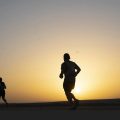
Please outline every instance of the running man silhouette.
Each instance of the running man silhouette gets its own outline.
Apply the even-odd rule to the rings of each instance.
[[[80,67],[75,63],[76,62],[70,61],[70,55],[67,53],[65,53],[64,56],[64,61],[61,65],[61,72],[59,76],[62,80],[64,74],[64,80],[63,85],[64,91],[68,101],[72,107],[72,109],[74,109],[78,106],[79,102],[79,100],[75,98],[74,94],[72,93],[71,92],[73,88],[74,90],[76,78],[77,74],[81,71]]]
[[[5,92],[6,86],[4,82],[2,82],[2,78],[0,76],[0,99],[2,96],[2,100],[7,104],[8,104],[5,98]]]

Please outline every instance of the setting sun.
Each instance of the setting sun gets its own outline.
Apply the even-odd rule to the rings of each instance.
[[[76,87],[73,91],[75,94],[79,94],[81,91],[79,87]]]

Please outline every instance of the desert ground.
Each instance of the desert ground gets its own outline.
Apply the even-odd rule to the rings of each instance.
[[[34,119],[34,117],[38,118],[49,119],[69,119],[78,119],[76,118],[83,119],[95,119],[99,120],[104,119],[114,119],[119,118],[120,120],[120,99],[108,99],[104,100],[81,100],[79,101],[79,105],[76,110],[71,110],[69,105],[66,101],[54,102],[33,103],[10,103],[7,107],[4,103],[0,104],[0,118],[4,118],[3,119],[11,117],[16,117],[16,119],[20,118],[21,119],[25,119],[23,118],[30,119]]]
[[[3,103],[0,104],[0,111],[6,110],[10,111],[8,110],[71,110],[71,106],[69,105],[67,101],[62,101],[58,102],[59,101],[55,102],[49,102],[33,103],[10,103],[7,105],[6,105]],[[81,100],[80,99],[79,104],[76,110],[120,110],[120,99],[104,99],[106,100],[100,99],[102,100]]]

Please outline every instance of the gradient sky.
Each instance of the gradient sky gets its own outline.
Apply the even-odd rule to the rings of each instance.
[[[34,102],[55,101],[66,100],[62,86],[63,81],[58,77],[60,72],[60,66],[63,61],[63,54],[66,52],[70,53],[71,57],[71,60],[75,61],[82,69],[81,73],[78,75],[76,83],[76,88],[81,90],[79,93],[75,92],[75,95],[80,99],[95,99],[116,98],[120,98],[120,40],[120,0],[0,0],[0,75],[3,79],[7,86],[6,95],[8,102]]]

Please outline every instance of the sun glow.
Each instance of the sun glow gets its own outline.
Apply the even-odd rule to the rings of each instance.
[[[79,94],[81,90],[79,89],[81,88],[77,87],[73,90],[74,93]]]

